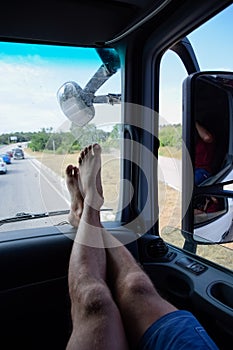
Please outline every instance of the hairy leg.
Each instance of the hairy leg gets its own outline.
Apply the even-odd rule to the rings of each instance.
[[[129,345],[133,348],[136,348],[140,339],[150,325],[163,316],[176,310],[176,308],[165,300],[159,295],[150,279],[138,264],[128,250],[123,246],[115,246],[113,241],[112,248],[107,248],[107,259],[108,273],[111,277],[112,289],[114,292],[114,298],[120,311]],[[109,235],[106,231],[106,239],[109,247]]]
[[[79,199],[83,204],[83,210],[71,254],[69,270],[69,287],[71,302],[71,311],[73,326],[73,331],[66,349],[116,349],[123,350],[128,348],[120,313],[112,298],[111,292],[106,283],[106,255],[102,234],[102,227],[100,223],[100,215],[99,210],[103,202],[103,196],[100,175],[100,165],[101,167],[100,154],[101,150],[98,144],[85,149],[81,154],[79,161],[79,174],[82,185],[81,191],[82,195]]]
[[[71,199],[71,203],[70,212],[68,216],[68,220],[72,226],[76,227],[76,229],[79,225],[83,209],[83,199],[80,188],[81,184],[80,183],[79,169],[76,166],[70,165],[66,168],[66,181],[67,187],[69,191]]]
[[[72,258],[70,266],[70,281],[77,281],[77,276],[71,277],[79,270],[81,274],[80,284],[89,286],[85,292],[93,292],[96,298],[94,305],[105,300],[106,311],[110,305],[113,306],[111,294],[105,284],[107,271],[108,268],[108,277],[111,281],[113,296],[117,303],[124,323],[124,327],[131,346],[135,348],[139,340],[149,326],[163,315],[176,310],[173,306],[160,297],[149,278],[143,271],[126,248],[101,226],[98,207],[102,206],[102,191],[100,173],[100,158],[96,163],[91,149],[87,148],[81,153],[80,164],[80,172],[85,180],[82,181],[82,195],[88,192],[87,201],[84,200],[84,209],[76,238],[78,244],[83,244],[81,250],[77,249],[72,252]],[[85,319],[89,329],[91,318],[89,317],[80,318],[80,308],[73,310],[73,323],[75,324],[75,315],[78,318],[76,330],[71,337],[71,341],[77,341],[79,332],[78,325],[83,324]],[[119,312],[114,308],[113,313],[116,317],[116,323],[119,327],[120,331],[115,333],[114,328],[112,329],[115,334],[121,334],[125,332],[122,329],[122,320],[119,321]],[[85,296],[84,290],[77,290],[70,294],[77,297],[79,295]],[[114,334],[108,337],[111,350],[113,348],[114,340]],[[97,331],[99,337],[110,330],[100,327],[103,333]],[[80,271],[80,261],[84,260],[83,267],[89,271]],[[74,300],[72,305],[76,307],[81,304]],[[103,347],[103,338],[97,338]],[[86,261],[93,262],[87,268]],[[85,169],[88,169],[89,177],[84,177],[87,172]],[[100,148],[96,148],[96,155],[100,152]],[[91,169],[91,164],[95,164],[95,169]],[[95,184],[94,188],[90,191],[87,190],[93,187],[93,183]],[[97,247],[109,247],[105,249],[97,248]],[[85,300],[93,300],[86,296]],[[91,307],[87,307],[89,311],[94,309]],[[106,266],[106,251],[107,253],[107,269]],[[105,297],[101,298],[100,291]],[[82,307],[85,303],[82,298]],[[124,348],[121,344],[118,349]],[[93,207],[87,204],[93,203]],[[103,327],[104,322],[100,321]],[[100,293],[96,293],[98,288]],[[124,339],[123,344],[127,343]],[[124,333],[122,338],[125,339]],[[91,280],[87,279],[91,276]],[[107,294],[103,294],[104,290]],[[97,182],[95,178],[97,175]],[[95,317],[94,321],[96,325]]]

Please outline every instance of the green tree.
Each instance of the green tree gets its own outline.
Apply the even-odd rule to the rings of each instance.
[[[78,127],[74,124],[71,125],[71,132],[73,136],[74,136],[81,148],[83,148],[90,144],[94,143],[96,142],[101,143],[105,142],[109,135],[109,133],[101,129],[97,129],[96,125],[92,123],[88,124],[83,127]]]
[[[160,129],[159,136],[160,142],[160,146],[163,147],[167,146],[168,147],[174,147],[178,149],[180,149],[182,144],[182,128],[180,124],[173,124],[175,125],[170,125],[162,126]]]
[[[43,130],[37,133],[34,133],[31,139],[31,143],[30,141],[29,146],[33,151],[41,151],[45,150],[47,144],[50,137],[50,134],[46,133],[46,131],[45,129],[41,129]]]

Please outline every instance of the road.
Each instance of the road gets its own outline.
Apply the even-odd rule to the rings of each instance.
[[[158,176],[160,181],[164,181],[166,184],[175,189],[179,191],[181,191],[182,177],[182,165],[181,160],[180,160],[173,158],[164,157],[160,156],[158,162],[158,169],[159,167]]]
[[[16,160],[12,159],[12,164],[6,166],[8,170],[7,175],[0,175],[0,188],[1,194],[0,215],[0,219],[12,217],[21,212],[30,213],[40,213],[59,210],[65,210],[69,208],[69,194],[65,185],[64,181],[50,170],[35,159],[28,156],[25,152],[25,159],[21,160]],[[162,170],[162,178],[168,184],[176,189],[180,189],[180,181],[181,175],[180,162],[176,163],[168,158],[160,157],[159,164]],[[27,226],[36,227],[39,220],[32,220],[24,223],[20,222],[11,225],[12,229]],[[66,215],[62,217],[52,217],[53,223],[66,219]],[[1,147],[0,153],[3,153],[12,148],[12,144],[11,146]],[[0,231],[9,229],[9,223],[0,227]],[[50,224],[48,218],[43,223]]]
[[[12,159],[12,164],[7,165],[8,171],[6,175],[0,175],[1,206],[0,215],[1,218],[6,218],[14,216],[18,213],[22,212],[37,213],[60,210],[64,210],[69,208],[69,195],[63,180],[50,171],[49,169],[44,167],[36,160],[25,155],[25,159],[21,160],[16,160]]]
[[[7,165],[8,171],[7,175],[0,175],[0,179],[1,199],[2,197],[1,205],[0,218],[4,218],[14,216],[18,213],[23,212],[37,213],[67,209],[69,208],[69,195],[65,185],[61,178],[51,172],[48,168],[44,167],[36,160],[26,155],[24,160],[16,160],[12,159],[12,164]],[[181,162],[164,157],[159,157],[159,177],[161,181],[165,181],[168,185],[178,190],[181,190]],[[11,149],[14,145],[1,147],[1,154]]]

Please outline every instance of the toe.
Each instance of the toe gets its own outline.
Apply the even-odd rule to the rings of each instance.
[[[79,170],[75,165],[74,169],[73,167],[74,177],[77,178],[79,171]]]
[[[84,159],[85,155],[84,149],[83,151],[81,151],[78,162],[80,163],[78,164],[81,164],[83,159]]]
[[[101,152],[101,148],[99,144],[95,143],[93,146],[93,151],[95,154],[99,154]]]
[[[72,175],[73,165],[68,165],[66,169],[66,173],[69,177],[70,176]]]

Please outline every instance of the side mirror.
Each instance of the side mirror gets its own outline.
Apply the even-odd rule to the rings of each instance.
[[[71,81],[63,84],[60,88],[57,93],[57,97],[61,108],[66,117],[77,126],[81,127],[88,123],[95,115],[95,110],[93,105],[94,93],[89,93],[82,89],[76,82]]]
[[[192,200],[190,204],[183,203],[184,207],[188,208],[183,220],[182,229],[189,232],[193,232],[193,239],[198,242],[208,241],[208,234],[211,242],[220,242],[225,237],[231,241],[233,240],[233,235],[226,235],[225,224],[229,227],[229,218],[233,219],[233,212],[231,209],[231,196],[228,191],[224,192],[224,184],[233,183],[233,72],[199,72],[191,75],[183,82],[183,140],[189,155],[192,163],[194,183],[190,183],[190,179],[185,176],[187,172],[186,166],[187,162],[183,158],[183,192],[186,192],[193,188]],[[185,202],[185,195],[183,199]]]
[[[57,93],[57,98],[63,112],[69,120],[79,127],[86,125],[95,116],[95,110],[93,104],[94,102],[99,103],[118,103],[118,98],[120,102],[120,96],[114,96],[110,94],[106,96],[95,96],[96,91],[114,74],[115,74],[120,67],[120,60],[118,54],[114,49],[102,48],[96,50],[103,62],[103,63],[86,85],[84,89],[81,88],[78,83],[71,81],[64,83],[59,89]]]
[[[233,241],[233,198],[223,196],[203,195],[201,196],[196,196],[194,200],[194,233],[193,237],[196,242],[211,243],[227,243]]]

